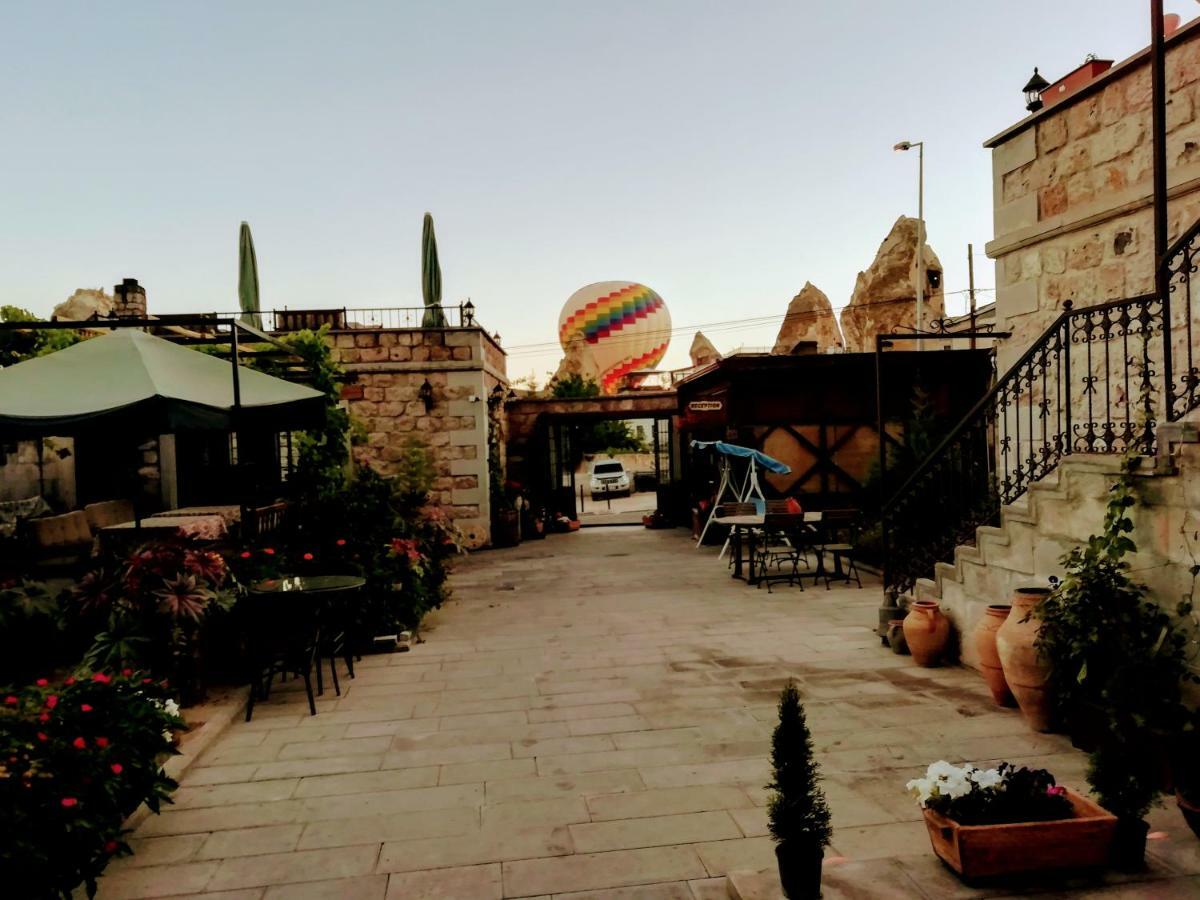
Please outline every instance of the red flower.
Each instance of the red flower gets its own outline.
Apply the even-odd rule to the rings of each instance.
[[[346,539],[340,538],[336,540],[336,545],[339,546],[345,546],[347,542]]]
[[[116,775],[120,775],[123,771],[123,766],[119,763],[113,763],[110,767],[111,771]]]
[[[86,740],[82,737],[77,737],[71,744],[77,749],[86,749]]]
[[[16,706],[19,702],[17,697],[13,695],[8,695],[5,699],[5,704],[11,706]]]
[[[37,732],[37,737],[39,741],[45,742],[49,740],[48,736],[43,732]]]
[[[146,677],[142,679],[142,684],[148,684],[152,683],[153,679],[149,677]]]
[[[110,840],[106,842],[104,848],[106,853],[112,854],[116,852],[119,847],[118,843],[114,840]]]
[[[103,748],[107,747],[109,742],[107,738],[101,736],[94,739],[95,744],[99,747]]]
[[[39,721],[44,723],[50,721],[50,715],[47,713],[43,713],[38,716]]]
[[[1065,787],[1054,785],[1047,787],[1046,792],[1049,796],[1063,796],[1067,793]]]
[[[44,687],[48,685],[48,680],[44,678],[40,678],[36,680],[35,684],[40,687]]]
[[[49,709],[53,709],[57,706],[58,700],[58,695],[51,695],[46,698],[45,706]]]
[[[85,704],[81,704],[80,709],[83,712],[91,712],[94,708],[89,704],[83,703]]]
[[[63,797],[60,802],[64,808],[70,808],[74,807],[78,804],[78,800],[73,797]]]
[[[104,684],[108,684],[112,681],[111,677],[103,673],[95,673],[92,680],[97,683]]]
[[[314,558],[314,556],[311,552],[307,552],[302,555],[302,558],[306,561],[312,561]]]
[[[64,684],[69,686],[74,684],[76,680],[73,676],[69,676],[65,679]]]
[[[262,552],[266,555],[271,556],[275,555],[275,550],[269,547],[268,548],[264,548]]]
[[[122,670],[122,676],[127,678],[133,676],[133,670],[130,668],[126,668]]]

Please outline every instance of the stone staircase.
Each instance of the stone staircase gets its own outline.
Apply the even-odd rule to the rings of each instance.
[[[975,545],[958,545],[952,563],[936,563],[934,577],[917,580],[916,598],[937,600],[954,625],[955,636],[970,635],[989,603],[1007,603],[1016,587],[1046,586],[1051,576],[1061,575],[1060,558],[1102,527],[1108,492],[1120,471],[1120,455],[1080,454],[1064,457],[1054,471],[1043,480],[1033,483],[1020,499],[1002,509],[1000,526],[977,527]],[[1181,443],[1170,456],[1143,460],[1136,479],[1140,501],[1133,511],[1135,530],[1133,537],[1140,551],[1130,559],[1136,577],[1149,586],[1154,597],[1173,601],[1191,589],[1190,568],[1200,549],[1196,534],[1200,529],[1200,444]],[[973,640],[960,641],[959,653],[964,664],[979,668]]]

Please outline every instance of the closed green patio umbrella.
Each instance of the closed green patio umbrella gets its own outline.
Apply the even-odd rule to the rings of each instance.
[[[255,328],[261,329],[260,302],[259,284],[256,255],[250,228],[247,222],[243,221],[240,226],[239,239],[239,258],[238,281],[239,304],[242,311],[241,321]]]
[[[422,236],[422,288],[425,310],[422,320],[422,328],[446,327],[446,321],[441,305],[441,273],[438,255],[436,238],[432,216],[427,212],[424,217]]]

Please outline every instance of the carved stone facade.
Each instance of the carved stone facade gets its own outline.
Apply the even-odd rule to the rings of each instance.
[[[430,449],[437,474],[431,495],[466,536],[468,546],[477,547],[490,543],[490,510],[487,459],[487,399],[495,387],[508,388],[504,351],[480,328],[447,328],[443,329],[363,329],[331,333],[335,356],[358,380],[347,393],[348,411],[366,427],[367,441],[358,454],[384,475],[394,474],[408,442],[414,437]],[[432,402],[428,410],[419,393],[427,380],[432,390]]]
[[[1076,308],[1152,292],[1154,285],[1151,129],[1151,84],[1148,52],[1144,51],[1109,70],[1073,96],[1026,119],[985,143],[992,150],[995,238],[987,246],[987,254],[995,261],[997,328],[1014,332],[999,348],[1000,371],[1006,370],[1061,312],[1064,300],[1071,300]],[[1200,24],[1194,21],[1168,40],[1166,65],[1169,232],[1174,238],[1200,217]]]

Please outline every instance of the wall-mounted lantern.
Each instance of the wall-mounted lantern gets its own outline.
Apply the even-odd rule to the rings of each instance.
[[[463,327],[474,327],[474,307],[469,297],[461,308],[461,323]]]
[[[418,398],[424,405],[427,414],[431,411],[434,404],[434,398],[433,387],[427,378],[423,382],[418,391]]]
[[[1039,110],[1044,106],[1040,94],[1051,85],[1039,73],[1035,66],[1033,74],[1023,90],[1026,101],[1026,109],[1031,113]]]

